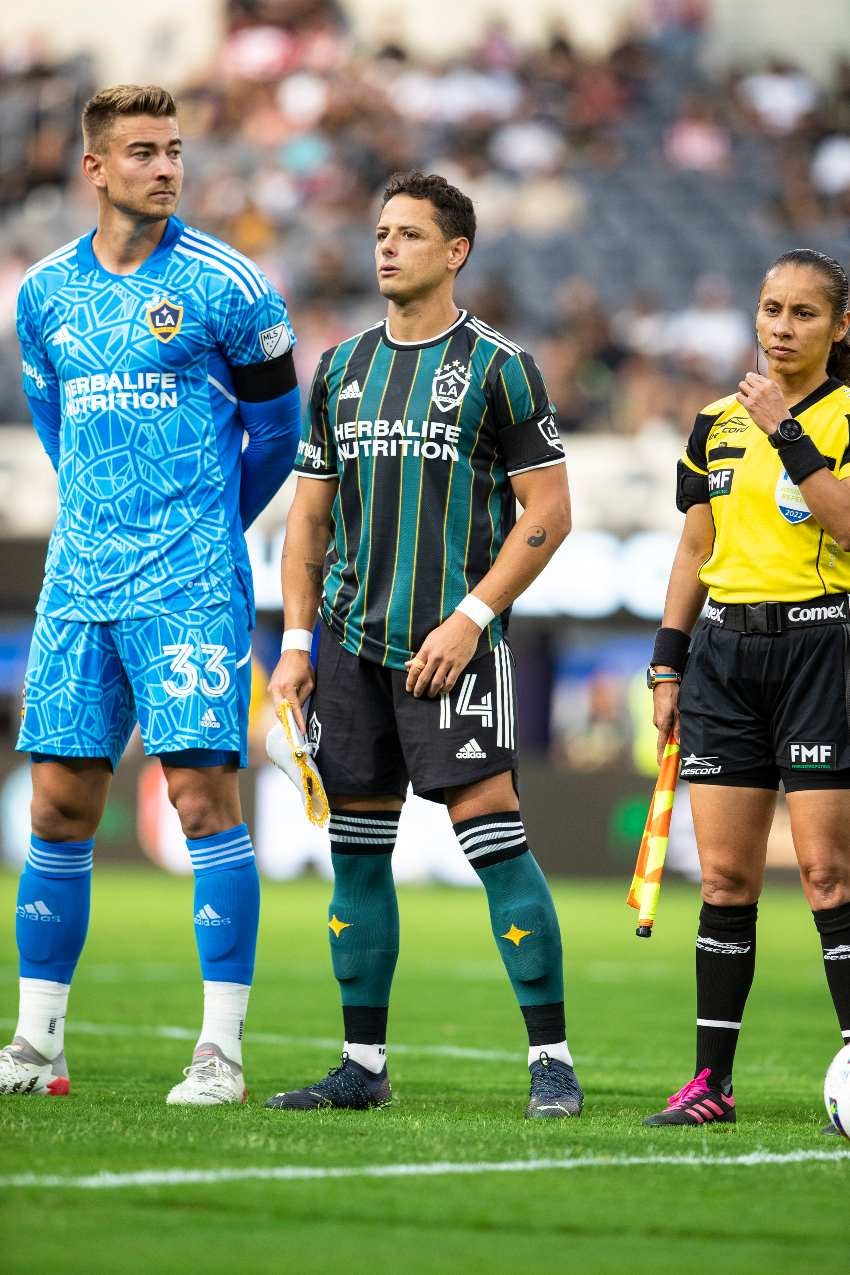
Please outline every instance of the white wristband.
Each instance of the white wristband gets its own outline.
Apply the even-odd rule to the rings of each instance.
[[[306,652],[310,652],[312,648],[313,635],[311,631],[304,629],[298,629],[292,628],[284,631],[281,644],[281,653],[291,650],[297,650]]]
[[[495,619],[495,613],[484,601],[471,593],[465,596],[454,610],[462,613],[472,620],[482,631]]]

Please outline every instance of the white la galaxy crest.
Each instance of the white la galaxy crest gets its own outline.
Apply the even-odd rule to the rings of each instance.
[[[433,375],[431,394],[433,402],[442,411],[448,412],[458,407],[470,386],[469,372],[465,364],[456,360],[439,367]]]

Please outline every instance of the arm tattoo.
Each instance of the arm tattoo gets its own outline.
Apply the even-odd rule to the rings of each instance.
[[[321,586],[323,582],[323,565],[315,562],[307,561],[304,565],[306,573],[311,582],[317,586]]]
[[[536,527],[528,537],[526,543],[533,548],[541,547],[547,539],[547,533],[543,527]]]

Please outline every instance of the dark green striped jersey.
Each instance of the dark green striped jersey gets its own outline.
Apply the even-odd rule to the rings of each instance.
[[[546,385],[532,358],[515,344],[466,312],[441,336],[417,344],[393,341],[385,321],[325,351],[315,374],[296,466],[299,476],[340,482],[332,513],[332,540],[326,562],[322,607],[324,617],[347,651],[400,670],[425,638],[489,570],[515,520],[515,501],[509,477],[537,468],[563,463],[564,455]],[[478,654],[493,648],[502,639],[508,619],[504,612],[483,632]]]

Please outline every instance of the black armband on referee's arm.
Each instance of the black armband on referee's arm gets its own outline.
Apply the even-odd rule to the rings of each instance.
[[[684,671],[690,644],[690,635],[672,627],[661,627],[657,630],[650,663],[650,667],[663,666],[669,667],[681,675]]]
[[[708,475],[699,474],[688,467],[681,459],[677,466],[676,506],[680,512],[686,513],[689,508],[696,504],[709,503]]]
[[[783,445],[777,450],[782,464],[792,482],[797,486],[813,473],[822,468],[829,468],[829,462],[819,450],[810,436],[804,434],[801,438],[794,442]]]

